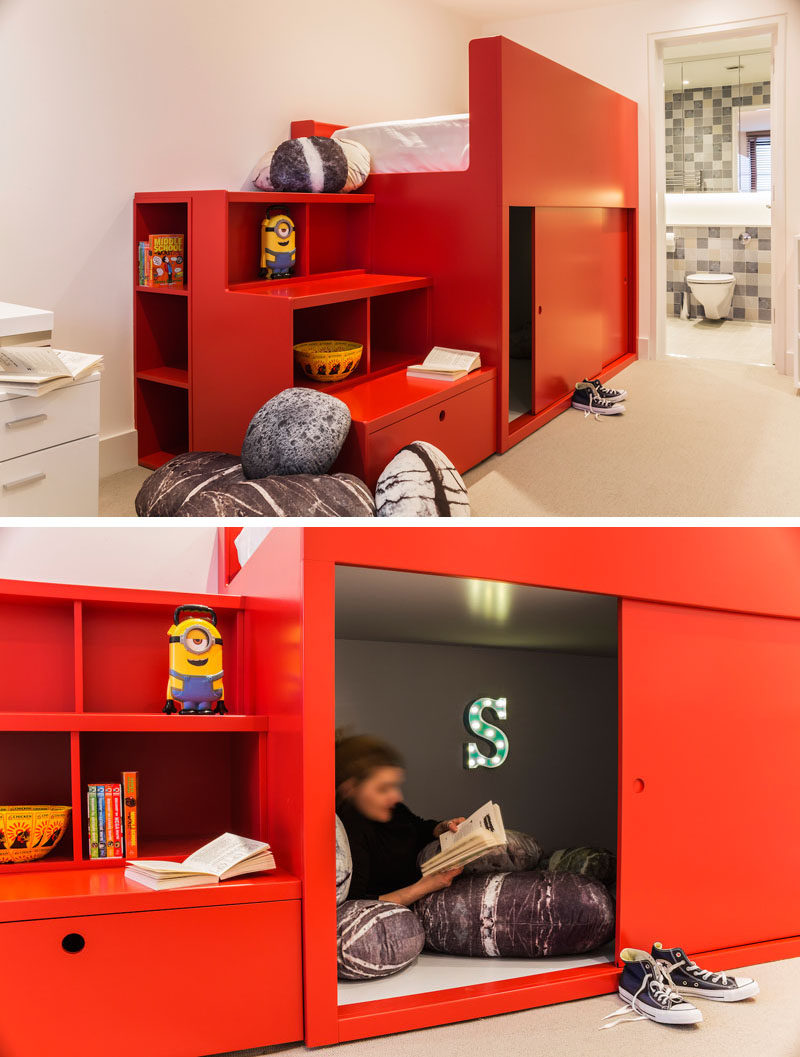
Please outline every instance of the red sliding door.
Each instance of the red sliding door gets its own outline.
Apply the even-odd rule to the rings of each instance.
[[[534,209],[534,412],[538,413],[566,394],[585,376],[594,377],[606,366],[628,351],[628,211],[624,209],[591,208],[538,208]]]
[[[619,908],[620,945],[647,948],[655,940],[699,952],[800,935],[800,841],[797,836],[800,811],[798,664],[800,657],[800,620],[623,601],[621,631],[620,869]]]

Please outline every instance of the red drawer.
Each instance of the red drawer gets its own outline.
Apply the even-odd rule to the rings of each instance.
[[[299,899],[276,902],[48,919],[0,924],[0,992],[4,997],[4,1013],[0,1019],[0,1054],[4,1057],[40,1057],[45,1054],[73,1057],[188,1057],[299,1040],[303,1038]],[[64,948],[81,947],[73,953]]]
[[[408,416],[368,435],[366,439],[367,454],[366,465],[367,483],[373,489],[382,470],[403,447],[414,441],[428,441],[446,454],[459,472],[463,473],[496,451],[495,418],[496,383],[493,378],[484,383],[446,398],[433,406]]]

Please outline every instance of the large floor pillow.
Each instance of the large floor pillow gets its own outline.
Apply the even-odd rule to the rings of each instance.
[[[553,871],[563,871],[575,873],[603,882],[607,885],[615,881],[616,875],[616,856],[610,851],[604,848],[584,846],[555,850],[549,857],[547,864],[547,869]]]
[[[420,954],[425,942],[425,934],[417,914],[401,904],[383,901],[359,899],[345,901],[337,910],[337,970],[340,979],[355,980],[373,979],[391,975],[407,967]]]
[[[176,515],[182,517],[374,517],[374,500],[366,485],[350,474],[320,475],[301,474],[286,476],[275,476],[254,480],[246,479],[240,469],[238,473],[229,475],[219,483],[214,482],[195,492],[182,504]]]
[[[402,449],[387,465],[378,478],[375,497],[377,517],[466,517],[471,514],[466,486],[449,458],[431,443],[416,440]]]
[[[335,839],[336,845],[336,897],[337,907],[346,901],[352,875],[352,859],[349,842],[344,825],[337,814]]]
[[[529,872],[460,875],[449,887],[430,894],[415,903],[415,910],[423,925],[427,947],[435,951],[456,955],[486,957],[542,957],[583,953],[604,945],[614,934],[614,905],[606,888],[598,882],[571,873]]]
[[[527,871],[534,870],[540,862],[542,852],[539,844],[533,836],[506,828],[506,846],[493,849],[464,867],[462,873],[489,873]],[[436,840],[426,845],[418,855],[417,864],[421,867],[423,863],[440,851],[440,842]]]
[[[244,475],[247,479],[259,479],[273,475],[326,474],[337,458],[350,429],[351,417],[348,406],[342,401],[328,394],[305,388],[299,387],[284,390],[269,400],[258,410],[249,423],[241,450],[241,459]]]
[[[137,515],[141,517],[174,517],[182,504],[193,492],[207,485],[215,484],[223,489],[228,478],[241,475],[240,460],[233,455],[213,451],[209,452],[189,452],[178,455],[163,465],[147,478],[136,496],[135,507]]]

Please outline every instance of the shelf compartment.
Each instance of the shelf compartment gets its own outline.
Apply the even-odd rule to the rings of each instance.
[[[140,464],[154,469],[178,454],[189,450],[189,427],[188,390],[143,379],[137,379],[136,394],[136,422],[139,440]]]
[[[137,293],[146,293],[167,294],[181,296],[188,296],[188,288],[184,285],[179,286],[177,285],[157,285],[153,286],[141,285],[137,285],[135,289]]]
[[[5,711],[36,713],[40,711],[69,712],[75,709],[75,639],[73,602],[66,600],[38,602],[30,599],[17,599],[6,595],[0,602],[0,620],[3,630],[0,640],[0,663],[3,673],[3,691],[0,697],[0,719]]]
[[[0,804],[7,806],[45,804],[74,806],[71,793],[70,733],[66,732],[17,732],[1,731],[0,736],[0,758],[3,762],[0,772]],[[0,872],[22,868],[51,866],[73,862],[72,815],[67,828],[56,847],[48,855],[34,863],[0,865]]]
[[[227,238],[228,252],[228,285],[258,281],[259,276],[261,244],[260,239],[261,224],[268,209],[277,212],[279,206],[286,204],[286,213],[292,220],[295,226],[296,258],[293,275],[302,276],[307,274],[307,223],[308,211],[306,205],[298,202],[290,202],[285,198],[271,201],[248,199],[244,201],[229,201]]]
[[[372,268],[371,218],[372,211],[369,205],[339,203],[333,204],[310,203],[308,207],[308,274],[324,273],[335,269]]]
[[[188,376],[188,370],[183,368],[169,367],[158,367],[137,371],[136,377],[147,381],[151,381],[159,384],[172,386],[184,389],[188,389],[189,385]]]
[[[134,201],[134,275],[138,281],[138,245],[140,241],[147,241],[152,234],[182,234],[184,238],[184,264],[187,280],[192,277],[188,266],[189,256],[189,199],[155,200],[150,196],[136,195]],[[150,292],[150,287],[139,288]]]
[[[161,855],[183,856],[210,838],[227,831],[264,840],[264,802],[258,795],[264,733],[180,732],[171,733],[155,732],[130,733],[113,732],[85,732],[80,735],[80,787],[84,794],[88,783],[117,782],[123,770],[137,770],[140,776],[139,815],[140,852],[143,857]],[[87,835],[82,833],[83,857],[89,862]]]
[[[163,715],[161,711],[165,703],[168,674],[168,646],[167,633],[173,619],[174,605],[135,607],[122,607],[83,603],[83,713],[98,713],[101,723],[121,714],[144,713],[158,720],[189,722],[215,722],[211,717],[193,716],[180,717]],[[238,712],[239,690],[239,655],[236,610],[217,609],[218,626],[223,640],[225,702],[231,714]]]
[[[358,299],[301,309],[293,313],[293,344],[311,341],[341,340],[359,343],[363,346],[362,356],[354,372],[343,382],[316,382],[304,374],[299,367],[295,367],[296,381],[320,390],[329,391],[334,395],[339,388],[366,374],[369,368],[368,334],[369,330],[369,303],[367,299]]]
[[[276,281],[243,292],[255,295],[279,298],[290,304],[292,308],[303,308],[424,288],[431,286],[431,280],[425,277],[388,275],[358,272],[353,274],[334,277],[309,277],[306,281],[297,283]]]
[[[134,317],[136,348],[136,371],[143,371],[166,366],[184,370],[188,368],[189,327],[188,297],[151,297],[137,296],[134,307]]]
[[[370,370],[375,371],[422,362],[430,351],[430,331],[429,288],[417,288],[371,298],[370,307]]]

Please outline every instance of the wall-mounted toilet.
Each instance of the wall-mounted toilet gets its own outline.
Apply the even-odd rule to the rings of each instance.
[[[731,306],[735,283],[735,276],[730,273],[721,273],[699,272],[687,275],[686,279],[689,289],[697,300],[703,307],[706,319],[726,319]]]

